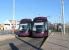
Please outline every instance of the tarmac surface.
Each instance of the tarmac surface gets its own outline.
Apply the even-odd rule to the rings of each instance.
[[[5,50],[3,49],[7,50],[31,50],[29,49],[33,50],[37,50],[40,49],[40,46],[42,42],[43,38],[36,38],[38,39],[35,38],[31,39],[33,38],[24,37],[26,38],[19,37],[17,38],[8,40],[2,41],[0,43],[0,50]],[[16,49],[16,48],[17,48],[18,49]]]
[[[14,36],[14,38],[11,38],[12,36],[10,36],[8,39],[2,41],[0,41],[0,50],[69,50],[69,33],[65,33],[64,35],[63,33],[60,32],[52,32],[48,38],[46,38],[46,40],[43,42],[44,38],[30,38],[30,37],[15,37],[15,35],[13,35]],[[2,36],[1,34],[0,36]],[[6,37],[8,37],[7,35]],[[8,35],[8,34],[7,34]],[[11,35],[12,35],[12,34]],[[11,39],[10,38],[11,38]],[[43,42],[43,43],[42,43]]]
[[[59,32],[55,32],[51,34],[45,42],[42,47],[44,50],[69,50],[69,33],[65,33],[65,34]]]
[[[40,46],[43,46],[41,44],[43,40],[43,38],[37,38],[25,37],[15,37],[15,34],[10,34],[12,33],[8,31],[10,33],[7,33],[7,31],[4,31],[2,32],[1,30],[0,35],[0,50],[41,50]]]

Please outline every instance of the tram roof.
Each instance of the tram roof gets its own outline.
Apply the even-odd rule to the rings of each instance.
[[[47,21],[47,17],[35,17],[33,21],[36,22],[42,22]]]
[[[21,19],[20,21],[20,25],[22,23],[28,23],[33,21],[30,19]]]

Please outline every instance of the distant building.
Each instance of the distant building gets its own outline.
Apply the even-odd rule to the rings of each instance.
[[[11,30],[11,28],[10,24],[4,24],[4,30]]]
[[[19,21],[15,20],[9,20],[9,21],[11,24],[11,29],[16,30],[18,29],[19,25]]]
[[[11,24],[10,26],[11,23],[7,20],[3,23],[4,27],[4,30],[11,30]]]
[[[0,24],[0,30],[13,30],[13,28],[17,29],[18,29],[19,25],[19,21],[14,20],[16,21],[10,20],[6,20],[4,23]],[[15,27],[13,27],[13,26],[14,26]]]
[[[0,24],[0,31],[3,30],[4,30],[4,25],[2,24]]]

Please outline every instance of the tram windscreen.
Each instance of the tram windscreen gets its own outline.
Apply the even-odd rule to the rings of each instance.
[[[41,23],[34,23],[33,30],[33,31],[40,32],[44,31],[44,23],[43,22]]]
[[[27,31],[29,26],[27,25],[29,24],[20,24],[19,30],[23,31],[23,32]]]

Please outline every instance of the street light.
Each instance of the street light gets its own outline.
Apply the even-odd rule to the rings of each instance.
[[[65,27],[64,16],[64,0],[61,0],[61,20],[63,25],[62,32],[63,33],[65,34]]]
[[[13,33],[14,33],[16,25],[15,14],[15,0],[13,0],[13,19],[11,20],[12,28],[11,26]]]
[[[13,19],[14,21],[15,13],[15,0],[13,0]]]

